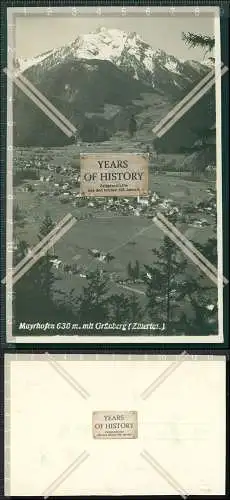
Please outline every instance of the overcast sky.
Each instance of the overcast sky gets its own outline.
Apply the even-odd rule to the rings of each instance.
[[[200,33],[210,35],[214,35],[214,18],[211,16],[174,16],[141,17],[104,17],[100,17],[100,21],[95,17],[82,18],[69,17],[37,16],[25,16],[16,18],[16,31],[15,35],[16,53],[17,57],[29,58],[40,54],[48,50],[62,46],[67,43],[72,41],[80,34],[88,33],[95,30],[100,26],[119,29],[126,31],[135,31],[148,43],[155,49],[162,49],[168,53],[182,59],[189,59],[202,60],[204,56],[204,51],[200,49],[188,49],[181,38],[182,31]]]

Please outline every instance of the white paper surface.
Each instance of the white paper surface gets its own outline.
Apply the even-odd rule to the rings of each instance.
[[[124,356],[100,356],[98,360],[72,355],[65,360],[63,355],[53,355],[52,359],[45,355],[5,355],[5,389],[6,397],[5,438],[6,460],[5,495],[44,495],[52,484],[75,460],[85,452],[84,461],[77,467],[55,488],[54,495],[158,494],[171,495],[178,494],[175,483],[180,485],[188,495],[209,494],[225,494],[225,357],[198,357],[194,360],[187,356],[184,362],[176,361],[174,356],[168,356],[166,361],[159,360],[159,356],[152,356],[147,360],[142,356],[129,360]],[[138,439],[97,440],[92,438],[92,411],[117,410],[138,411]],[[143,457],[143,450],[167,472],[160,473]],[[147,398],[143,399],[146,389],[156,380],[155,389]],[[169,374],[172,363],[177,363],[176,369]],[[168,475],[173,478],[174,484],[168,484]],[[64,377],[58,369],[64,368]]]

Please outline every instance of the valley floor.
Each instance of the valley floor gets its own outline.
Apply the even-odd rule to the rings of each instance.
[[[141,206],[135,198],[130,198],[126,201],[122,200],[117,204],[108,199],[82,199],[78,196],[79,186],[76,181],[79,170],[79,148],[72,146],[71,147],[47,149],[15,149],[14,171],[22,169],[23,165],[31,165],[37,172],[37,179],[25,179],[14,185],[14,202],[23,216],[23,224],[14,223],[14,242],[25,240],[31,249],[37,244],[40,225],[48,212],[55,224],[59,222],[66,214],[71,213],[78,221],[55,245],[54,253],[61,262],[60,268],[54,268],[54,273],[57,278],[54,289],[54,297],[60,289],[67,294],[73,288],[78,295],[86,285],[87,272],[99,269],[108,279],[110,294],[124,293],[127,297],[134,293],[142,307],[146,305],[146,288],[141,279],[131,280],[127,274],[128,263],[134,264],[138,261],[143,271],[145,265],[151,266],[154,262],[153,249],[160,249],[165,236],[152,220],[159,210],[167,215],[173,209],[178,217],[178,227],[182,233],[194,243],[204,244],[211,238],[216,238],[215,183],[212,179],[193,180],[188,173],[178,172],[160,172],[157,159],[152,158],[150,166],[148,206]],[[111,147],[114,152],[115,146],[110,144],[90,144],[86,151],[99,152]],[[92,256],[92,249],[96,249],[104,255],[111,254],[111,261],[102,261]],[[189,271],[207,284],[208,278],[200,278],[200,273],[191,261]],[[189,305],[186,300],[180,304],[181,310],[189,311]],[[127,145],[125,152],[133,148]],[[148,321],[146,316],[142,321]],[[166,161],[172,160],[169,156]],[[58,174],[55,168],[59,167]]]

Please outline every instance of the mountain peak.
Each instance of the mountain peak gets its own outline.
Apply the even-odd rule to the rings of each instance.
[[[118,38],[123,37],[127,37],[127,35],[128,33],[122,30],[115,28],[108,28],[102,25],[99,26],[93,31],[87,34],[86,34],[82,36],[96,35],[107,36],[111,37],[115,37],[117,36]]]
[[[61,112],[80,128],[83,139],[89,142],[99,141],[107,139],[117,131],[123,131],[127,129],[129,117],[132,112],[137,113],[141,137],[146,138],[146,133],[152,135],[152,128],[155,122],[161,119],[160,111],[165,105],[168,111],[174,102],[192,88],[208,71],[207,67],[195,61],[186,62],[182,63],[178,58],[148,44],[136,32],[126,32],[118,29],[99,26],[96,31],[76,36],[75,40],[24,62],[24,68],[29,80],[39,88],[44,89],[48,99],[54,99],[54,104],[58,104]],[[24,112],[24,102],[21,96],[18,100],[18,108],[16,120],[18,124],[18,144],[23,144],[30,136],[31,145],[38,140],[33,138],[39,136],[38,143],[44,143],[48,140],[53,144],[65,144],[65,137],[58,135],[55,126],[50,138],[46,138],[45,117],[37,122],[37,117],[32,108],[23,134],[21,130],[22,117]],[[18,61],[21,70],[23,61]]]
[[[125,32],[119,29],[111,28],[107,28],[106,26],[100,25],[100,26],[90,33],[110,33],[108,34],[112,33],[116,34],[125,33]]]
[[[59,48],[54,49],[47,53],[36,57],[21,63],[19,68],[23,71],[31,66],[41,65],[45,68],[50,69],[66,61],[88,60],[99,60],[108,61],[114,64],[122,71],[129,74],[136,80],[140,80],[152,88],[156,88],[162,85],[162,77],[165,81],[169,80],[171,88],[183,89],[184,73],[186,68],[188,82],[192,82],[197,72],[201,74],[207,70],[207,67],[196,62],[184,64],[174,56],[170,55],[158,48],[154,48],[148,43],[143,40],[141,36],[134,31],[128,32],[115,28],[109,28],[103,25],[99,25],[95,30],[89,33],[78,35],[75,40]]]
[[[113,35],[121,35],[125,37],[127,37],[131,35],[134,36],[139,36],[135,31],[131,32],[129,32],[122,30],[118,28],[109,28],[103,25],[99,25],[95,30],[90,33],[96,34],[101,33]]]

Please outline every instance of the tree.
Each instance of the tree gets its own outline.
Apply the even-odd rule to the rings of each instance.
[[[190,313],[183,319],[184,325],[180,325],[186,330],[186,334],[193,335],[202,335],[214,333],[217,333],[218,328],[217,303],[217,292],[214,286],[210,286],[202,285],[202,276],[195,279],[192,277],[188,278],[184,287],[184,295],[190,306]]]
[[[16,249],[14,250],[13,255],[13,261],[15,267],[26,255],[28,251],[28,243],[24,240],[18,240]]]
[[[218,328],[218,312],[217,308],[218,298],[218,294],[216,286],[207,282],[203,285],[199,284],[204,280],[202,274],[194,282],[192,278],[188,284],[188,294],[193,311],[194,318],[192,322],[192,326],[196,333],[203,331],[207,333],[216,333]],[[196,247],[202,254],[212,265],[217,266],[217,237],[211,237],[203,244],[196,243]],[[212,307],[210,311],[210,306]]]
[[[184,301],[184,309],[186,310],[186,314],[183,312],[177,323],[177,329],[189,335],[195,335],[216,333],[218,328],[217,323],[218,318],[217,313],[217,308],[218,296],[216,286],[196,267],[196,276],[194,276],[194,270],[190,263],[188,263],[188,268],[184,280],[180,284],[181,297]],[[196,247],[202,254],[207,259],[215,266],[217,266],[217,241],[216,237],[211,237],[203,244],[196,243]]]
[[[182,35],[182,40],[191,48],[202,47],[205,51],[205,53],[212,52],[215,46],[215,37],[205,35],[201,34],[188,32],[188,33],[183,32]]]
[[[82,294],[78,297],[76,301],[78,318],[80,322],[98,321],[102,321],[108,319],[108,307],[109,299],[107,295],[108,291],[108,286],[107,279],[101,274],[99,269],[96,270],[89,273],[87,277],[87,286],[83,288]]]
[[[134,115],[132,115],[129,121],[128,127],[128,131],[131,138],[133,137],[137,130],[137,123],[134,117]]]
[[[203,151],[206,149],[210,149],[212,145],[214,152],[215,150],[216,131],[215,127],[214,127],[210,129],[204,128],[191,129],[192,132],[197,136],[197,140],[195,142],[191,147],[181,146],[180,149],[180,153],[188,153],[193,154],[191,153]]]
[[[52,266],[50,259],[50,253],[48,250],[45,255],[38,261],[38,270],[40,278],[40,285],[45,297],[48,301],[52,301],[52,286],[55,280],[53,273]],[[40,241],[51,232],[55,225],[50,216],[47,212],[42,222],[40,228],[39,232],[38,237]],[[52,250],[54,254],[54,247]]]
[[[108,264],[109,263],[116,258],[108,252],[106,255],[105,260]]]
[[[35,304],[38,297],[36,296],[37,290],[35,290],[34,286],[30,278],[29,272],[24,274],[20,280],[14,285],[13,294],[13,315],[15,323],[20,323],[20,321],[26,321],[30,320],[33,315],[34,310],[33,309],[35,305],[34,300],[35,298]],[[13,257],[14,263],[16,265],[27,255],[28,245],[24,240],[19,240]]]
[[[131,265],[133,264],[129,261],[127,268],[127,273],[129,278],[133,280],[135,280],[139,278],[140,276],[140,264],[138,260],[136,260],[134,266]]]
[[[140,305],[139,301],[135,295],[134,293],[129,297],[128,302],[129,312],[128,316],[129,320],[133,322],[136,321],[141,321],[143,318],[144,311]]]
[[[117,323],[130,321],[131,322],[140,321],[143,317],[144,312],[141,307],[138,300],[135,295],[136,294],[132,294],[129,297],[122,293],[123,294],[118,294],[120,295],[115,294],[110,297],[109,304],[110,308],[109,312],[110,316],[110,321],[113,321]]]
[[[45,216],[41,224],[39,231],[38,238],[41,240],[50,233],[55,226],[55,224],[52,219],[48,212],[46,212]]]
[[[194,174],[205,173],[207,166],[216,164],[216,128],[206,129],[201,129],[201,128],[194,131],[197,137],[196,141],[194,143],[191,147],[180,147],[180,153],[188,154],[181,167],[190,170]]]
[[[212,265],[217,266],[217,238],[215,237],[210,237],[205,244],[201,244],[197,243],[196,244],[197,249],[201,252]]]
[[[173,326],[174,322],[178,320],[178,309],[175,302],[179,303],[183,298],[180,285],[185,269],[187,265],[186,261],[182,260],[179,248],[167,237],[164,237],[163,243],[159,250],[154,249],[152,251],[156,259],[152,266],[144,266],[146,272],[144,272],[143,279],[146,285],[147,307],[147,311],[150,318],[154,320],[154,322],[165,323],[167,332],[168,330],[169,334]]]
[[[122,293],[120,294],[115,294],[110,297],[109,305],[110,309],[110,320],[116,322],[116,323],[125,322],[129,319],[129,298]]]
[[[140,275],[140,264],[138,260],[136,260],[135,263],[135,269],[134,267],[135,271],[135,279],[139,279]]]
[[[200,271],[197,271],[197,275],[194,279],[194,274],[189,263],[181,257],[180,250],[165,236],[163,244],[159,250],[152,250],[157,258],[153,266],[144,266],[147,273],[143,278],[146,284],[147,308],[147,312],[150,318],[157,322],[165,322],[166,326],[166,331],[171,334],[185,334],[192,335],[217,333],[217,291],[215,286],[208,283],[206,279]],[[210,238],[205,245],[195,245],[203,254],[203,255],[215,265],[216,253],[216,243],[215,238]]]
[[[110,136],[109,132],[103,127],[99,125],[95,122],[93,120],[87,119],[83,124],[80,130],[80,137],[83,142],[102,142],[108,140]]]
[[[34,264],[17,282],[14,286],[15,297],[14,306],[14,314],[16,322],[34,320],[32,321],[50,320],[53,312],[53,305],[51,293],[51,289],[53,282],[53,277],[50,269],[48,274],[46,263],[44,265],[44,256],[39,261]],[[16,260],[21,261],[22,254],[19,259],[16,256]],[[22,248],[22,244],[18,245]],[[26,256],[26,251],[23,255]]]
[[[196,153],[191,159],[192,167],[192,173],[196,175],[198,173],[205,170],[209,163],[216,163],[216,130],[214,125],[212,128],[206,129],[202,129],[194,131],[197,136],[197,140],[192,147],[188,152],[191,154]],[[205,50],[205,55],[212,52],[215,46],[215,37],[194,33],[190,32],[186,33],[182,32],[182,38],[187,45],[191,48],[200,47]],[[213,122],[215,119],[215,99],[209,103],[209,108],[208,112],[213,116]],[[214,62],[213,56],[208,58]],[[186,149],[185,151],[182,147],[181,151],[186,153]]]
[[[37,321],[55,319],[55,306],[53,298],[53,285],[55,281],[49,254],[47,253],[36,262],[32,266],[18,281],[15,286],[14,316],[17,322],[21,321],[38,320]],[[28,244],[23,240],[18,242],[18,247],[14,259],[17,264],[28,253]],[[38,237],[40,239],[50,232],[50,229],[53,224],[52,220],[46,216],[41,225]]]
[[[131,262],[129,260],[127,267],[127,271],[128,277],[132,279],[133,277],[133,271]]]
[[[44,238],[54,229],[55,225],[55,224],[52,219],[48,212],[47,211],[40,227],[38,237],[40,241]],[[47,252],[47,258],[51,255],[49,254],[54,254],[54,247],[50,247],[52,248]]]
[[[23,228],[25,224],[25,217],[22,211],[19,207],[18,204],[14,204],[13,207],[13,220],[14,226],[19,228]]]

